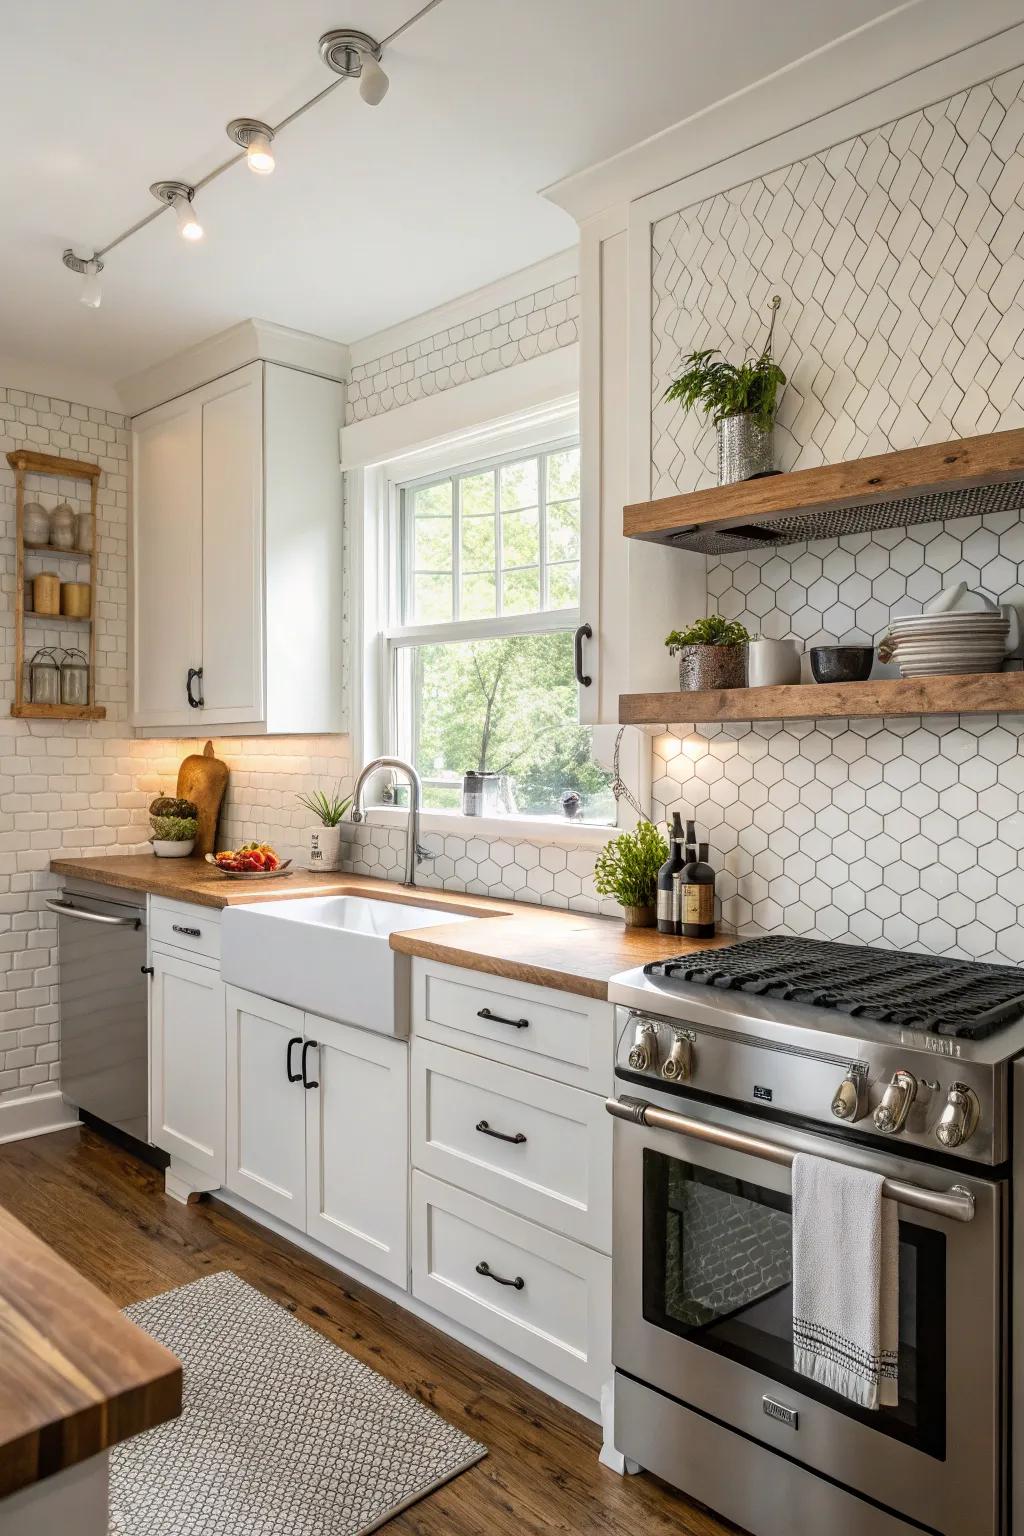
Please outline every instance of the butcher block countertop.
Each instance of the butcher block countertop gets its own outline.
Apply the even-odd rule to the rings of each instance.
[[[176,1416],[181,1410],[182,1370],[174,1355],[132,1323],[88,1281],[4,1209],[0,1210],[0,1498],[48,1477]]]
[[[159,859],[149,854],[55,858],[49,867],[57,875],[213,907],[317,895],[360,894],[448,912],[465,912],[467,922],[391,934],[390,947],[401,953],[605,1000],[608,980],[617,973],[655,960],[734,942],[731,935],[707,941],[660,935],[652,929],[628,929],[618,920],[420,887],[411,890],[396,883],[346,874],[297,872],[287,877],[251,882],[230,880],[202,861],[192,859]]]

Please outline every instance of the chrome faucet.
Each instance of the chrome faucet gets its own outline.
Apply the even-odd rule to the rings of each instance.
[[[359,773],[354,787],[351,820],[358,823],[367,819],[363,798],[364,786],[369,778],[380,769],[401,770],[408,778],[410,793],[410,803],[407,829],[404,885],[414,888],[417,863],[434,856],[419,845],[420,814],[422,801],[422,787],[419,775],[411,764],[392,756],[381,756],[367,763]]]

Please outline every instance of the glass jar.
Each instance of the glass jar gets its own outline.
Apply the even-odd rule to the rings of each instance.
[[[61,701],[61,674],[56,655],[52,649],[41,649],[34,653],[29,664],[29,682],[31,702],[35,704],[58,706]]]
[[[71,649],[66,651],[60,665],[60,702],[66,706],[79,707],[89,705],[89,667],[87,658],[81,650]]]
[[[84,511],[77,514],[76,525],[76,547],[79,552],[92,554],[94,546],[95,519],[92,511]]]
[[[61,503],[51,511],[49,522],[49,542],[52,547],[64,550],[74,550],[76,540],[76,515],[72,507],[67,503]]]
[[[45,507],[40,503],[34,501],[23,504],[23,542],[27,548],[44,548],[50,543],[50,516]]]

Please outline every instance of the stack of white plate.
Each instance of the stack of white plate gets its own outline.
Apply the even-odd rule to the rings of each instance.
[[[899,666],[901,676],[912,676],[992,672],[1001,670],[1007,651],[1009,621],[1000,611],[986,612],[950,612],[909,616],[891,620],[889,638],[881,646]]]

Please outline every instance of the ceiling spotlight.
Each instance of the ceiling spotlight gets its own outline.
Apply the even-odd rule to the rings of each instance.
[[[194,202],[195,193],[193,188],[187,184],[179,181],[158,181],[149,187],[152,195],[162,202],[173,208],[176,215],[179,233],[185,241],[196,242],[203,238],[204,233]]]
[[[388,91],[389,79],[378,63],[381,52],[380,44],[368,34],[351,29],[338,29],[326,33],[320,38],[319,49],[322,59],[334,72],[345,77],[360,79],[360,95],[369,105],[377,105]]]
[[[275,160],[272,145],[274,130],[259,120],[240,118],[231,121],[227,126],[227,134],[231,140],[245,149],[249,168],[258,175],[270,174],[275,169]]]
[[[69,248],[63,252],[62,261],[67,268],[81,275],[83,279],[79,296],[80,301],[84,306],[95,309],[100,307],[102,298],[99,276],[105,264],[95,256],[91,258],[80,258]]]

